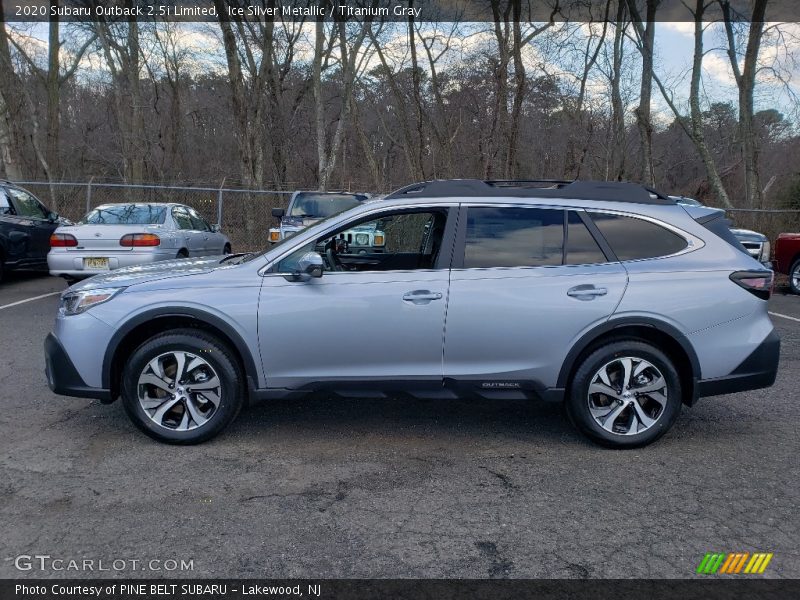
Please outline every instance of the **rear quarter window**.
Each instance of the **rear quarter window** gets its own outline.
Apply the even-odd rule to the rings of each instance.
[[[643,219],[618,215],[589,212],[590,216],[620,261],[654,258],[672,255],[685,249],[688,244],[684,238],[661,226]]]

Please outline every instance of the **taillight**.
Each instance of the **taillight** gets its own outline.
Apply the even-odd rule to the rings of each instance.
[[[758,270],[756,271],[739,271],[732,273],[729,277],[736,284],[762,299],[768,300],[772,291],[774,280],[774,272],[765,270]]]
[[[69,234],[65,234],[53,233],[50,237],[50,247],[74,247],[78,246],[78,241],[73,235]]]
[[[152,247],[160,245],[160,239],[157,235],[148,233],[138,233],[134,234],[125,234],[120,240],[120,245],[124,247]]]

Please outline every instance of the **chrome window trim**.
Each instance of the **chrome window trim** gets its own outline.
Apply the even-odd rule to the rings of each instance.
[[[566,267],[579,267],[620,264],[657,260],[675,257],[698,250],[705,246],[705,241],[677,227],[653,217],[616,209],[578,207],[561,204],[535,204],[520,202],[497,202],[487,203],[478,199],[461,202],[461,206],[488,208],[496,207],[527,208],[535,208],[549,210],[573,211],[586,213],[591,220],[591,213],[608,214],[644,220],[666,229],[684,239],[688,245],[683,249],[673,254],[653,257],[622,260],[612,262],[571,264],[555,265],[485,267],[463,267],[450,269],[454,272],[475,271],[486,271],[530,269],[540,269]]]

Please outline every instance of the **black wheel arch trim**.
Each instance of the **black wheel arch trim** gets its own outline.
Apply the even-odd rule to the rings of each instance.
[[[570,348],[560,370],[557,382],[558,388],[566,388],[568,384],[568,379],[575,366],[575,362],[582,352],[600,337],[624,327],[647,327],[655,329],[673,339],[683,350],[689,359],[692,372],[692,379],[695,381],[701,378],[701,370],[699,360],[695,351],[687,337],[674,326],[655,318],[639,316],[632,316],[612,319],[601,324],[586,333]]]
[[[129,333],[146,322],[157,318],[168,317],[177,317],[190,318],[209,325],[221,331],[234,345],[235,349],[242,359],[246,380],[256,382],[260,380],[258,368],[249,348],[235,328],[223,319],[206,311],[189,307],[160,307],[162,308],[151,309],[136,315],[119,327],[112,337],[106,349],[103,362],[102,379],[103,387],[110,389],[115,389],[111,381],[113,361],[116,353],[121,343]]]

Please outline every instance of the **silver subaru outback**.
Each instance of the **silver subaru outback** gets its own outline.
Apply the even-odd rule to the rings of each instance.
[[[315,391],[373,397],[400,392],[433,399],[472,395],[488,400],[541,399],[563,402],[576,427],[594,441],[609,447],[628,448],[652,443],[672,427],[683,405],[692,406],[700,397],[768,387],[776,378],[780,343],[766,310],[774,275],[751,257],[731,234],[719,210],[678,205],[673,199],[635,184],[596,182],[510,182],[455,180],[415,184],[322,221],[275,245],[265,253],[167,262],[113,271],[72,286],[63,294],[54,329],[45,342],[47,379],[55,393],[111,401],[120,396],[130,418],[145,433],[164,442],[187,444],[209,440],[231,423],[249,399],[283,398]],[[387,235],[382,253],[354,253],[338,233],[363,225],[380,227]],[[331,340],[339,347],[364,349],[356,354],[331,351]]]

